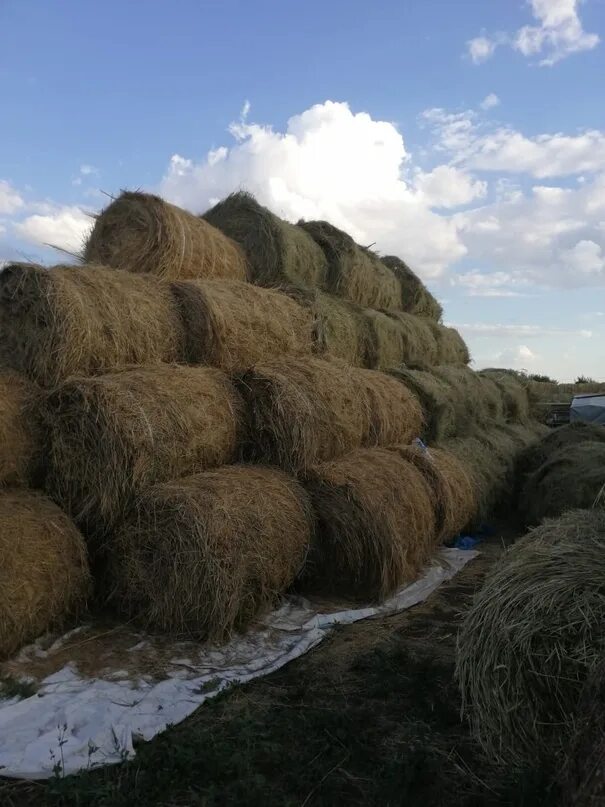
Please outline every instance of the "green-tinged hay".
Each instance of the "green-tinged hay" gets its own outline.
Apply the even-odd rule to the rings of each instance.
[[[585,442],[600,443],[605,443],[605,427],[598,425],[580,422],[576,422],[553,429],[544,428],[544,436],[525,450],[519,458],[518,467],[520,474],[525,475],[535,472],[545,463],[562,450],[566,450]]]
[[[422,408],[424,428],[421,435],[426,442],[432,443],[456,436],[457,430],[456,413],[452,399],[453,395],[452,387],[445,381],[429,371],[419,370],[413,370],[401,367],[388,369],[388,373],[403,383],[418,399]]]
[[[248,426],[247,435],[248,442],[244,454],[245,458],[277,465],[296,473],[304,473],[312,466],[360,447],[409,441],[421,431],[422,412],[416,398],[401,384],[394,379],[376,371],[350,367],[336,360],[328,361],[313,357],[309,358],[287,357],[258,365],[240,377],[239,387],[246,402]]]
[[[452,403],[455,409],[458,433],[463,434],[470,432],[476,425],[489,426],[496,422],[504,420],[504,407],[501,392],[491,379],[465,367],[439,366],[431,370],[436,376],[449,384],[453,391]]]
[[[321,249],[310,236],[298,227],[280,218],[258,203],[252,195],[243,191],[232,194],[209,210],[202,217],[240,245],[247,257],[251,281],[263,286],[271,286],[289,283],[312,287],[325,288],[327,269],[327,261]]]
[[[283,355],[311,354],[313,347],[313,324],[311,312],[298,304],[290,297],[275,290],[266,289],[243,282],[226,280],[190,280],[172,283],[172,289],[182,314],[186,338],[186,356],[189,363],[216,366],[230,373],[244,371],[256,363]]]
[[[426,367],[431,367],[438,363],[439,355],[437,340],[434,331],[434,324],[420,317],[400,312],[385,312],[391,320],[395,322],[400,334],[403,347],[400,362],[408,366],[421,368]]]
[[[348,234],[326,221],[302,221],[297,225],[312,237],[321,248],[326,258],[328,267],[327,280],[327,287],[329,291],[362,306],[374,309],[401,310],[401,287],[394,273],[371,251],[358,245]]]
[[[23,376],[10,371],[0,371],[0,485],[23,484],[36,484],[41,469],[43,434],[39,417],[40,390]]]
[[[401,290],[401,303],[399,307],[404,311],[439,322],[443,313],[442,307],[417,276],[407,265],[404,261],[395,256],[385,256],[380,259],[394,274],[399,282]]]
[[[293,478],[278,470],[259,467],[233,465],[153,486],[138,498],[133,511],[116,536],[112,545],[111,572],[113,599],[124,616],[134,618],[154,628],[203,640],[224,640],[235,630],[244,628],[259,612],[274,604],[282,592],[290,586],[301,569],[310,543],[313,519],[307,494]]]
[[[403,459],[395,452],[384,449],[360,449],[336,460],[316,466],[309,475],[307,486],[317,518],[317,528],[302,582],[304,588],[324,594],[335,594],[356,600],[381,601],[403,584],[414,580],[435,547],[435,517],[430,486],[414,465]]]
[[[44,386],[53,386],[73,375],[96,375],[130,365],[178,361],[182,358],[184,335],[179,313],[168,286],[152,276],[139,276],[100,266],[57,266],[47,270],[39,265],[17,263],[6,266],[0,275],[0,331],[2,335],[0,350],[4,363]]]
[[[544,518],[557,516],[569,509],[592,507],[605,487],[605,444],[601,443],[583,442],[575,445],[570,445],[556,452],[535,471],[526,477],[521,489],[519,509],[527,525],[538,525]]]
[[[456,537],[471,521],[476,511],[473,485],[471,477],[460,461],[452,454],[444,450],[433,447],[428,449],[413,445],[388,447],[398,453],[402,458],[411,463],[420,471],[431,488],[436,518],[436,543],[442,543]]]
[[[247,276],[246,259],[240,247],[221,232],[202,219],[153,195],[137,192],[124,192],[97,216],[95,225],[84,249],[84,260],[138,273],[149,273],[168,280],[192,278],[224,278],[245,280]]]
[[[591,670],[605,656],[605,586],[605,513],[598,511],[569,511],[556,520],[548,520],[513,545],[488,575],[463,623],[459,636],[457,659],[457,675],[474,732],[489,754],[513,764],[534,762],[544,756],[552,760],[569,743],[570,731],[582,685]]]
[[[241,437],[242,402],[227,376],[217,369],[160,365],[92,378],[77,378],[66,382],[49,395],[46,405],[46,418],[50,444],[46,485],[48,492],[92,538],[104,537],[116,525],[135,497],[150,485],[231,462],[236,458]]]
[[[507,421],[513,423],[522,423],[529,420],[529,400],[527,386],[515,375],[501,371],[489,369],[481,371],[480,375],[491,379],[496,385],[500,391],[504,409],[504,415]]]
[[[66,621],[84,610],[90,590],[90,577],[84,540],[70,519],[54,504],[41,494],[25,490],[7,489],[0,492],[0,630],[0,658],[8,657],[24,645],[50,630],[62,627]]]
[[[436,364],[458,366],[467,366],[471,360],[469,350],[460,333],[454,328],[444,326],[438,323],[434,323],[428,320],[428,324],[431,326],[437,345],[437,359]]]

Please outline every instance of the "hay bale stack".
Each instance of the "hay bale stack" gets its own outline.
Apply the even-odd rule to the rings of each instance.
[[[366,309],[365,315],[370,321],[375,334],[376,350],[375,369],[389,369],[403,364],[416,367],[429,367],[437,363],[439,355],[437,341],[430,325],[426,320],[407,314],[399,312],[383,312]]]
[[[0,659],[11,655],[24,645],[50,630],[61,627],[67,620],[84,610],[90,589],[90,578],[84,540],[70,519],[52,502],[40,494],[31,491],[11,489],[0,491],[0,629]]]
[[[557,520],[549,520],[512,546],[487,577],[463,623],[459,636],[457,660],[457,675],[475,735],[491,755],[513,763],[532,763],[544,755],[550,758],[568,743],[570,724],[573,719],[582,685],[593,667],[605,654],[603,627],[605,616],[605,513],[597,511],[570,511]]]
[[[186,335],[186,355],[189,362],[195,364],[209,364],[231,373],[245,370],[257,363],[277,356],[311,354],[313,347],[313,325],[311,312],[298,304],[288,296],[272,290],[237,281],[223,280],[190,280],[172,283],[172,290],[179,305]]]
[[[468,365],[471,359],[468,347],[461,335],[456,329],[427,320],[435,337],[438,357],[435,363],[440,365],[463,366]]]
[[[535,472],[545,463],[552,459],[555,454],[586,442],[599,443],[605,443],[605,427],[593,424],[577,422],[553,429],[545,428],[543,437],[525,450],[519,458],[519,473],[525,475]]]
[[[327,287],[330,292],[365,307],[376,309],[401,310],[401,287],[394,273],[386,266],[370,250],[360,246],[345,232],[325,221],[302,221],[297,225],[312,237],[321,248],[326,258],[328,267],[327,278]]]
[[[418,399],[422,408],[424,428],[421,435],[425,441],[430,443],[443,441],[448,438],[453,438],[457,433],[457,425],[456,412],[453,401],[454,393],[451,385],[428,370],[415,370],[404,368],[390,368],[388,373],[403,383]]]
[[[273,464],[296,473],[304,473],[315,464],[341,455],[362,446],[383,445],[408,442],[418,434],[421,428],[422,413],[417,400],[402,384],[382,373],[348,366],[336,360],[328,361],[316,358],[288,357],[257,365],[239,379],[239,387],[246,402],[248,423],[247,435],[248,441],[244,455],[248,459]]]
[[[38,480],[42,455],[42,430],[39,418],[40,390],[20,374],[3,370],[0,374],[0,485],[23,484],[35,484]]]
[[[247,268],[245,256],[239,246],[205,221],[153,195],[137,192],[124,192],[98,216],[84,250],[84,260],[138,273],[149,273],[168,280],[192,278],[226,278],[244,281],[247,277]]]
[[[2,332],[1,354],[4,363],[44,386],[53,386],[73,375],[94,375],[114,370],[129,364],[147,364],[177,361],[182,357],[184,336],[178,310],[168,288],[156,278],[135,275],[100,266],[58,266],[48,269],[32,264],[15,263],[6,266],[0,276],[0,328]]]
[[[432,372],[439,378],[449,384],[453,391],[452,401],[456,414],[457,430],[459,434],[466,434],[473,430],[477,425],[488,426],[504,420],[504,405],[500,391],[496,385],[490,378],[465,367],[439,366],[432,368]]]
[[[334,461],[321,464],[312,469],[306,483],[317,518],[317,529],[301,584],[305,589],[365,601],[381,601],[403,584],[414,580],[435,547],[435,519],[431,488],[417,468],[394,452],[384,449],[360,449]]]
[[[139,368],[95,378],[76,378],[64,383],[48,396],[45,413],[50,442],[46,486],[48,492],[91,537],[103,536],[116,525],[136,495],[152,484],[186,475],[233,461],[237,455],[241,433],[242,402],[226,375],[217,369],[159,365],[155,367]]]
[[[569,446],[555,453],[535,471],[527,476],[521,488],[519,509],[527,525],[538,525],[543,518],[555,517],[570,509],[592,507],[605,489],[605,444],[601,443],[583,442],[576,445]]]
[[[202,215],[205,220],[242,246],[248,261],[250,278],[253,282],[263,286],[292,283],[310,287],[325,287],[327,271],[327,261],[322,251],[310,236],[298,227],[283,220],[258,203],[252,195],[244,192],[233,193]]]
[[[417,276],[407,265],[404,261],[395,256],[385,256],[380,259],[394,274],[398,279],[401,290],[401,310],[421,317],[425,317],[440,322],[443,312],[442,307]]]
[[[514,374],[494,369],[480,370],[480,375],[490,378],[496,385],[500,391],[502,399],[505,419],[509,422],[514,423],[522,423],[529,420],[529,400],[527,386]]]
[[[138,498],[135,509],[116,537],[112,549],[113,598],[123,615],[143,622],[151,627],[204,640],[225,640],[234,630],[244,628],[258,612],[274,604],[279,594],[291,585],[303,565],[310,542],[313,519],[307,495],[294,479],[275,469],[233,465],[153,486]]]

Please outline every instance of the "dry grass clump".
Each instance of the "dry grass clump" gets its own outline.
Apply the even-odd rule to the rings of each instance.
[[[84,260],[138,273],[148,273],[170,280],[201,277],[245,280],[247,276],[246,259],[240,247],[205,221],[153,195],[139,192],[122,192],[98,217],[84,249]]]
[[[23,376],[10,371],[0,371],[0,485],[21,484],[33,484],[37,481],[42,457],[42,432],[39,416],[40,390]]]
[[[1,351],[3,362],[44,386],[53,386],[73,375],[94,375],[114,370],[129,364],[136,364],[179,361],[182,355],[184,336],[178,310],[167,286],[154,277],[135,275],[100,266],[57,266],[49,269],[33,264],[14,263],[6,266],[0,276],[0,328],[2,332]]]
[[[235,630],[243,628],[262,610],[274,604],[280,594],[289,587],[302,567],[310,543],[313,520],[307,495],[294,479],[278,470],[252,466],[233,465],[153,486],[137,499],[135,508],[112,542],[111,571],[113,598],[123,615],[143,622],[153,628],[211,641],[226,639]]]
[[[358,450],[336,460],[319,465],[312,469],[306,484],[317,518],[316,534],[305,570],[302,585],[311,590],[363,601],[381,601],[403,584],[414,580],[435,547],[435,519],[431,487],[415,466],[392,451],[374,448]]]
[[[605,513],[598,511],[569,511],[556,520],[548,520],[512,546],[487,577],[463,623],[458,642],[457,671],[466,710],[470,715],[473,731],[489,754],[512,763],[530,763],[543,754],[549,756],[566,745],[582,685],[591,670],[605,656],[605,637],[603,630],[605,615]]]
[[[418,399],[422,408],[424,427],[422,433],[423,438],[430,443],[437,442],[453,437],[457,434],[457,426],[456,413],[453,402],[454,392],[450,384],[426,370],[414,370],[401,367],[389,369],[388,373],[403,383]]]
[[[507,421],[513,423],[526,422],[529,418],[529,401],[527,385],[520,380],[516,375],[494,369],[480,371],[480,376],[486,376],[494,382],[500,391],[503,403],[504,411],[504,415]]]
[[[370,250],[357,245],[349,235],[326,221],[302,221],[297,225],[312,237],[322,249],[328,263],[327,286],[329,291],[362,306],[375,309],[399,310],[401,306],[401,287],[394,273],[374,254]]]
[[[217,369],[159,365],[154,367],[138,368],[94,378],[76,378],[64,383],[48,396],[45,412],[49,437],[48,471],[46,485],[49,494],[92,536],[104,535],[119,521],[135,496],[152,484],[234,461],[241,437],[242,408],[241,399],[225,375]]]
[[[216,366],[228,372],[240,372],[259,362],[281,355],[311,354],[313,347],[313,324],[311,312],[283,293],[241,282],[225,280],[191,280],[172,283],[172,288],[183,318],[186,340],[186,356],[190,363]]]
[[[404,261],[395,256],[385,256],[380,259],[394,274],[399,282],[401,290],[401,303],[399,307],[404,311],[439,322],[443,313],[442,307],[417,276],[407,265]]]
[[[280,218],[258,203],[250,193],[238,192],[232,194],[202,215],[204,219],[241,245],[247,257],[251,279],[259,285],[270,286],[289,283],[312,287],[325,288],[327,269],[327,261],[321,249],[310,236],[300,228]]]
[[[316,358],[287,357],[259,364],[240,377],[239,387],[246,402],[248,420],[246,458],[274,464],[296,473],[303,473],[318,462],[331,459],[359,447],[410,441],[421,429],[421,409],[416,399],[403,385],[382,373],[348,366],[336,360],[328,361]]]
[[[10,656],[21,647],[49,630],[61,627],[68,618],[75,616],[85,608],[90,589],[90,577],[84,540],[70,519],[54,504],[41,494],[25,490],[6,489],[0,492],[0,630],[0,658]]]

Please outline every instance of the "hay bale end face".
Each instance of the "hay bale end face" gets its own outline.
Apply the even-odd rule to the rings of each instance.
[[[182,358],[184,337],[178,310],[168,288],[156,278],[138,276],[99,266],[58,266],[48,269],[32,264],[7,265],[0,275],[0,328],[3,334],[0,349],[4,363],[44,386],[53,386],[74,375],[94,375],[115,370],[126,365],[178,361]]]
[[[399,282],[401,290],[401,303],[398,307],[403,311],[439,322],[443,313],[443,309],[436,299],[428,290],[423,283],[404,261],[395,256],[385,256],[380,259],[394,274]]]
[[[205,221],[153,195],[137,192],[124,192],[98,216],[84,250],[84,259],[88,262],[103,264],[137,273],[149,273],[168,280],[202,277],[245,280],[247,276],[246,258],[239,246]]]
[[[454,394],[450,385],[444,380],[425,370],[414,370],[403,368],[389,368],[388,373],[404,384],[417,398],[421,404],[424,424],[422,434],[423,438],[429,443],[438,442],[455,436],[457,431],[456,413],[452,399]]]
[[[0,628],[0,658],[8,657],[25,644],[34,640],[49,630],[62,627],[67,620],[76,616],[85,609],[91,585],[84,540],[72,522],[56,505],[40,494],[28,490],[0,490]]]
[[[154,628],[206,640],[225,640],[234,630],[244,628],[259,612],[275,603],[279,595],[291,585],[303,565],[310,542],[313,520],[307,495],[294,479],[275,469],[234,465],[151,487],[137,501],[134,511],[115,539],[111,558],[112,598],[122,613]]]
[[[43,435],[40,420],[40,390],[23,376],[9,371],[1,371],[0,376],[0,485],[21,484],[36,484],[41,469]]]

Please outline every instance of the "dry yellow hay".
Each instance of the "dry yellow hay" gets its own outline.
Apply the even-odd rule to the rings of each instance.
[[[395,256],[384,256],[381,260],[394,274],[398,279],[401,290],[401,309],[417,316],[429,318],[439,323],[443,312],[442,307],[417,276],[407,265],[404,261]]]
[[[32,491],[8,489],[0,492],[0,630],[0,658],[9,656],[21,647],[51,629],[61,627],[68,618],[75,616],[85,608],[90,589],[90,578],[84,540],[72,522],[58,507],[45,497]]]
[[[441,365],[464,366],[468,365],[471,360],[470,354],[468,348],[461,335],[455,328],[443,326],[437,323],[432,323],[429,319],[437,345],[438,359],[436,363]]]
[[[418,399],[422,408],[424,425],[421,436],[429,443],[442,440],[456,436],[458,431],[456,413],[453,402],[454,392],[450,384],[427,370],[415,370],[404,368],[391,368],[388,373],[403,383]]]
[[[111,570],[113,597],[124,616],[136,618],[154,628],[206,640],[223,640],[235,630],[244,628],[259,612],[275,603],[280,593],[290,586],[303,565],[310,541],[313,520],[307,495],[294,479],[280,471],[261,467],[233,465],[153,486],[138,498],[133,512],[112,543]]]
[[[10,371],[0,371],[0,485],[19,484],[35,484],[38,480],[42,455],[42,430],[39,416],[40,390],[23,376]]]
[[[464,434],[470,431],[478,424],[482,426],[489,426],[496,422],[502,422],[504,418],[504,407],[501,393],[495,383],[488,377],[480,374],[466,367],[438,366],[431,370],[436,376],[449,384],[453,392],[452,399],[456,414],[457,430],[458,434]]]
[[[98,216],[84,251],[84,259],[89,262],[104,264],[131,272],[148,273],[170,280],[203,277],[245,280],[247,276],[246,258],[239,246],[205,221],[153,195],[137,192],[124,192]]]
[[[178,310],[168,287],[154,277],[138,276],[99,266],[58,266],[48,269],[32,264],[9,264],[0,275],[0,328],[2,332],[1,354],[5,363],[44,386],[52,386],[73,375],[93,375],[111,371],[130,364],[179,361],[182,357],[184,336]]]

